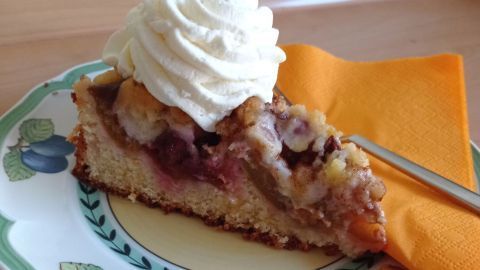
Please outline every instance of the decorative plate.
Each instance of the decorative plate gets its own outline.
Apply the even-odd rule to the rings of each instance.
[[[70,173],[73,162],[74,147],[65,138],[74,127],[76,120],[76,111],[70,97],[72,84],[83,74],[92,77],[109,68],[97,61],[76,66],[57,77],[34,88],[13,108],[0,118],[0,269],[20,270],[25,269],[97,270],[104,269],[267,269],[378,269],[385,266],[402,270],[400,265],[384,254],[368,255],[353,261],[343,256],[326,256],[319,249],[308,252],[275,250],[264,245],[243,240],[239,234],[223,232],[204,225],[200,220],[175,214],[166,215],[156,209],[151,209],[114,196],[110,196],[91,187],[78,183]],[[480,153],[472,144],[477,174],[479,173]]]

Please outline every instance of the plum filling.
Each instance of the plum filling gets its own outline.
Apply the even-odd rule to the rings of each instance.
[[[129,137],[119,123],[118,119],[113,110],[114,103],[116,99],[121,83],[104,85],[95,85],[89,88],[90,94],[95,98],[97,105],[97,112],[101,117],[104,126],[109,134],[114,140],[118,144],[127,149],[141,149],[149,155],[159,169],[168,175],[173,179],[190,179],[210,183],[223,190],[233,190],[237,187],[235,180],[244,176],[241,161],[229,155],[228,151],[211,151],[211,147],[217,146],[220,142],[220,138],[217,134],[205,131],[194,125],[193,140],[187,138],[177,131],[173,129],[168,129],[163,132],[150,144],[141,144]]]
[[[219,139],[217,135],[205,132],[194,139],[192,143],[187,142],[176,132],[172,130],[167,130],[155,139],[152,145],[147,148],[147,151],[164,172],[175,178],[183,179],[193,178],[193,180],[208,182],[216,186],[221,189],[229,189],[230,182],[239,178],[242,171],[240,160],[229,156],[228,153],[210,153],[208,147],[219,144]]]

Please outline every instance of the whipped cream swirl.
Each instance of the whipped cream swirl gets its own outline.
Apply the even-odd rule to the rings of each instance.
[[[142,82],[153,96],[166,105],[178,107],[189,115],[206,131],[214,131],[216,123],[229,114],[249,97],[256,96],[265,102],[270,102],[273,96],[272,89],[276,80],[279,63],[285,61],[285,53],[276,46],[279,30],[272,28],[273,17],[272,12],[268,7],[258,7],[258,0],[145,0],[140,4],[131,10],[127,17],[126,27],[114,33],[107,42],[103,52],[103,59],[105,63],[116,67],[123,77],[133,76],[136,81]]]

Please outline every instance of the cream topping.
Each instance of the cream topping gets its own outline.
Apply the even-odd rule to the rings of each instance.
[[[107,42],[103,54],[104,62],[117,68],[123,77],[133,76],[136,81],[144,83],[149,92],[163,104],[178,107],[188,114],[206,131],[214,131],[216,123],[229,114],[249,97],[256,96],[265,102],[270,102],[273,96],[272,89],[276,80],[279,63],[285,60],[285,53],[276,46],[279,30],[272,28],[273,17],[272,12],[268,7],[258,7],[258,0],[145,0],[140,4],[131,10],[127,17],[126,27],[114,33]]]

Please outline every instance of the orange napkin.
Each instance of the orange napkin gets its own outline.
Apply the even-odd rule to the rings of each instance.
[[[430,169],[471,189],[475,188],[467,122],[465,88],[461,56],[448,54],[419,58],[413,58],[375,62],[350,62],[335,57],[317,48],[304,45],[283,46],[288,60],[280,66],[277,85],[291,102],[304,104],[310,109],[317,109],[326,113],[328,121],[346,134],[359,134]],[[382,202],[387,218],[388,245],[386,252],[410,269],[480,269],[480,218],[450,201],[445,197],[371,157],[371,165],[373,172],[384,180],[387,187],[387,194]]]

